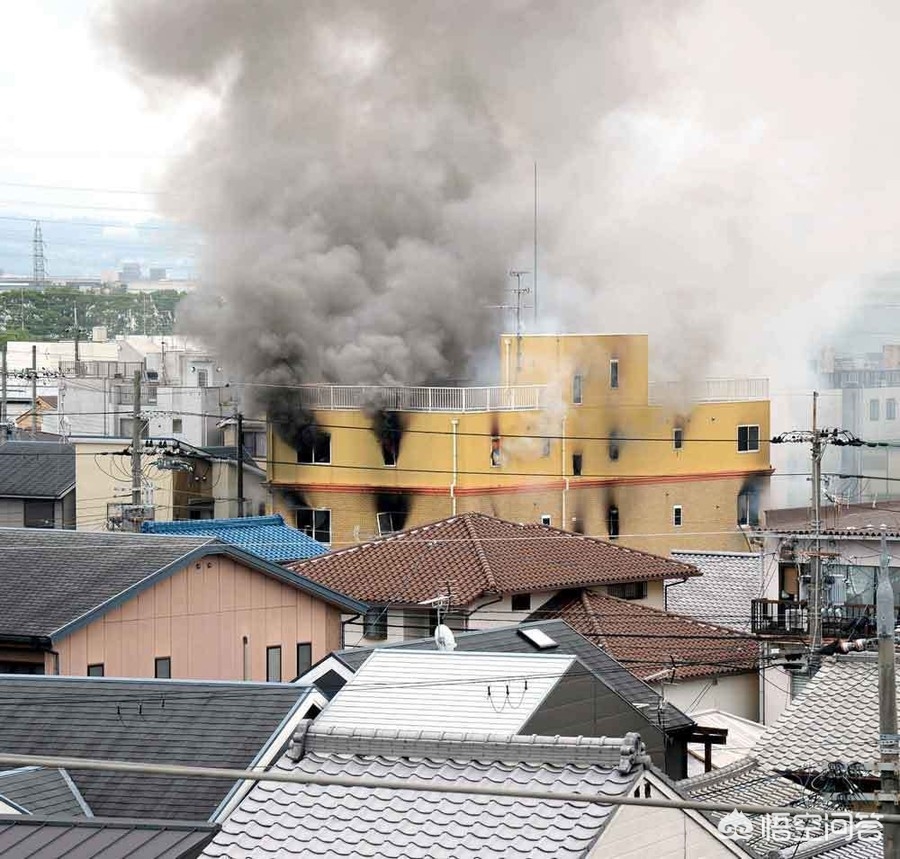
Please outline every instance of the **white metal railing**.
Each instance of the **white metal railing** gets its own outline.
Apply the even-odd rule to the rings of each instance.
[[[472,412],[534,410],[541,408],[544,386],[441,387],[362,386],[303,385],[300,389],[301,404],[311,409],[352,410],[375,408],[404,411],[441,412]]]
[[[711,378],[695,384],[663,383],[651,383],[649,387],[649,400],[651,404],[659,404],[667,400],[686,398],[693,402],[720,402],[765,400],[769,398],[769,383],[766,377],[748,377],[746,378]]]

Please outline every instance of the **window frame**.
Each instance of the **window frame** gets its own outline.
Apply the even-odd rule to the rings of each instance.
[[[677,505],[673,505],[672,512],[673,510],[673,527],[680,528],[683,524],[683,506],[679,504]]]
[[[759,492],[751,489],[746,489],[738,493],[737,498],[737,523],[738,527],[758,527],[760,522],[759,513]]]
[[[531,596],[531,592],[525,593],[511,594],[511,611],[516,612],[530,612],[532,603]],[[522,606],[523,602],[528,604]],[[519,604],[517,608],[517,600]]]
[[[638,600],[647,598],[648,590],[648,584],[646,580],[629,582],[613,583],[607,586],[607,594],[618,599],[629,600]]]
[[[572,470],[573,476],[582,476],[583,470],[583,452],[572,453]]]
[[[490,464],[492,468],[498,468],[502,467],[503,462],[501,437],[498,435],[491,435]]]
[[[154,662],[154,679],[171,679],[171,656],[166,656],[164,657],[155,657]],[[160,666],[164,664],[167,666],[167,671],[164,675],[160,673]]]
[[[295,524],[297,528],[316,541],[325,545],[330,545],[332,541],[332,508],[307,507],[296,508],[295,513]],[[319,536],[320,530],[317,525],[316,520],[316,514],[327,515],[327,540],[323,539]],[[300,523],[300,513],[311,513],[311,517],[309,527]]]
[[[893,421],[897,419],[897,399],[892,397],[885,400],[885,421]]]
[[[609,364],[609,385],[610,389],[619,389],[620,385],[619,362],[619,358],[611,358]]]
[[[32,499],[23,499],[22,507],[23,523],[23,527],[31,529],[56,529],[56,502],[53,500],[30,498]],[[29,509],[33,510],[40,507],[45,512],[49,509],[50,516],[36,516],[33,512],[29,514]],[[44,524],[28,524],[38,521]]]
[[[620,513],[617,505],[610,505],[607,510],[607,528],[608,538],[613,540],[618,539],[620,532]]]
[[[552,527],[552,514],[541,514],[540,519],[540,525],[547,527]]]
[[[102,663],[92,663],[87,665],[86,674],[87,677],[105,677],[105,663],[101,662]]]
[[[311,668],[313,663],[312,654],[312,642],[297,642],[296,649],[296,676],[300,677]],[[304,658],[305,667],[301,667],[301,648],[308,649],[308,656]]]
[[[870,398],[869,400],[868,417],[869,421],[874,422],[880,421],[880,400],[877,398]]]
[[[737,425],[737,453],[754,453],[760,451],[760,426],[756,424]],[[746,430],[746,434],[745,447],[742,448],[741,433],[742,430]],[[752,447],[752,430],[756,429],[756,445]]]
[[[279,682],[283,682],[283,671],[282,648],[280,644],[278,645],[271,645],[266,647],[266,682],[272,683]],[[278,675],[277,679],[273,679],[272,660],[273,656],[277,656],[277,663]]]
[[[300,445],[296,448],[297,464],[302,465],[332,465],[331,433],[329,432],[317,429],[311,444],[306,442],[302,438]],[[321,458],[321,445],[325,445],[327,449],[325,454],[328,458]],[[301,458],[308,453],[309,459]]]
[[[183,434],[183,418],[179,417],[172,417],[172,434]]]
[[[573,374],[572,383],[572,405],[579,405],[583,404],[583,392],[584,374],[581,372],[577,372]]]
[[[389,610],[387,606],[383,605],[370,606],[363,615],[363,634],[365,638],[382,641],[387,639],[388,629]]]
[[[673,450],[678,451],[683,450],[684,446],[684,431],[683,427],[673,427],[672,434]]]

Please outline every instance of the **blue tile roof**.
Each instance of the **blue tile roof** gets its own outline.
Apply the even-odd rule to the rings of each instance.
[[[311,558],[326,553],[328,549],[299,530],[287,525],[280,513],[275,515],[240,518],[159,522],[142,522],[142,531],[149,533],[212,537],[269,561],[277,563],[285,561]]]

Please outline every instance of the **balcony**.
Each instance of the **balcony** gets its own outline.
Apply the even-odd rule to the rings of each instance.
[[[751,629],[754,634],[764,635],[802,637],[809,634],[809,609],[807,601],[756,599],[751,601]],[[868,637],[875,634],[875,606],[870,604],[843,604],[827,606],[822,611],[822,638],[849,638]]]
[[[689,401],[701,403],[752,401],[763,401],[769,398],[769,386],[768,379],[764,377],[749,377],[745,378],[709,378],[697,384],[661,383],[651,382],[649,386],[649,402],[656,405],[672,399],[678,400],[686,396]]]
[[[134,371],[144,371],[144,362],[110,361],[94,360],[96,361],[60,361],[59,368],[62,375],[68,377],[133,380]]]
[[[301,403],[307,408],[317,410],[358,410],[368,408],[403,411],[426,412],[447,412],[451,413],[537,410],[542,407],[544,386],[476,387],[404,387],[306,385],[300,388]]]

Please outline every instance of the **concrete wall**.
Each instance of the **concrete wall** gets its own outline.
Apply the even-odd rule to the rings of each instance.
[[[54,643],[59,653],[59,673],[66,675],[86,676],[88,664],[103,663],[106,677],[153,677],[156,657],[170,657],[173,679],[244,680],[244,635],[248,638],[249,677],[245,679],[266,680],[266,647],[278,645],[282,647],[282,679],[290,680],[297,675],[296,644],[311,641],[313,663],[340,646],[340,610],[227,558],[215,555],[200,559],[78,631]]]
[[[704,678],[682,681],[665,685],[663,692],[665,699],[689,715],[695,711],[714,708],[757,722],[759,715],[759,677],[757,671],[747,673],[721,676],[716,678]],[[658,684],[652,684],[654,688],[658,688]]]

